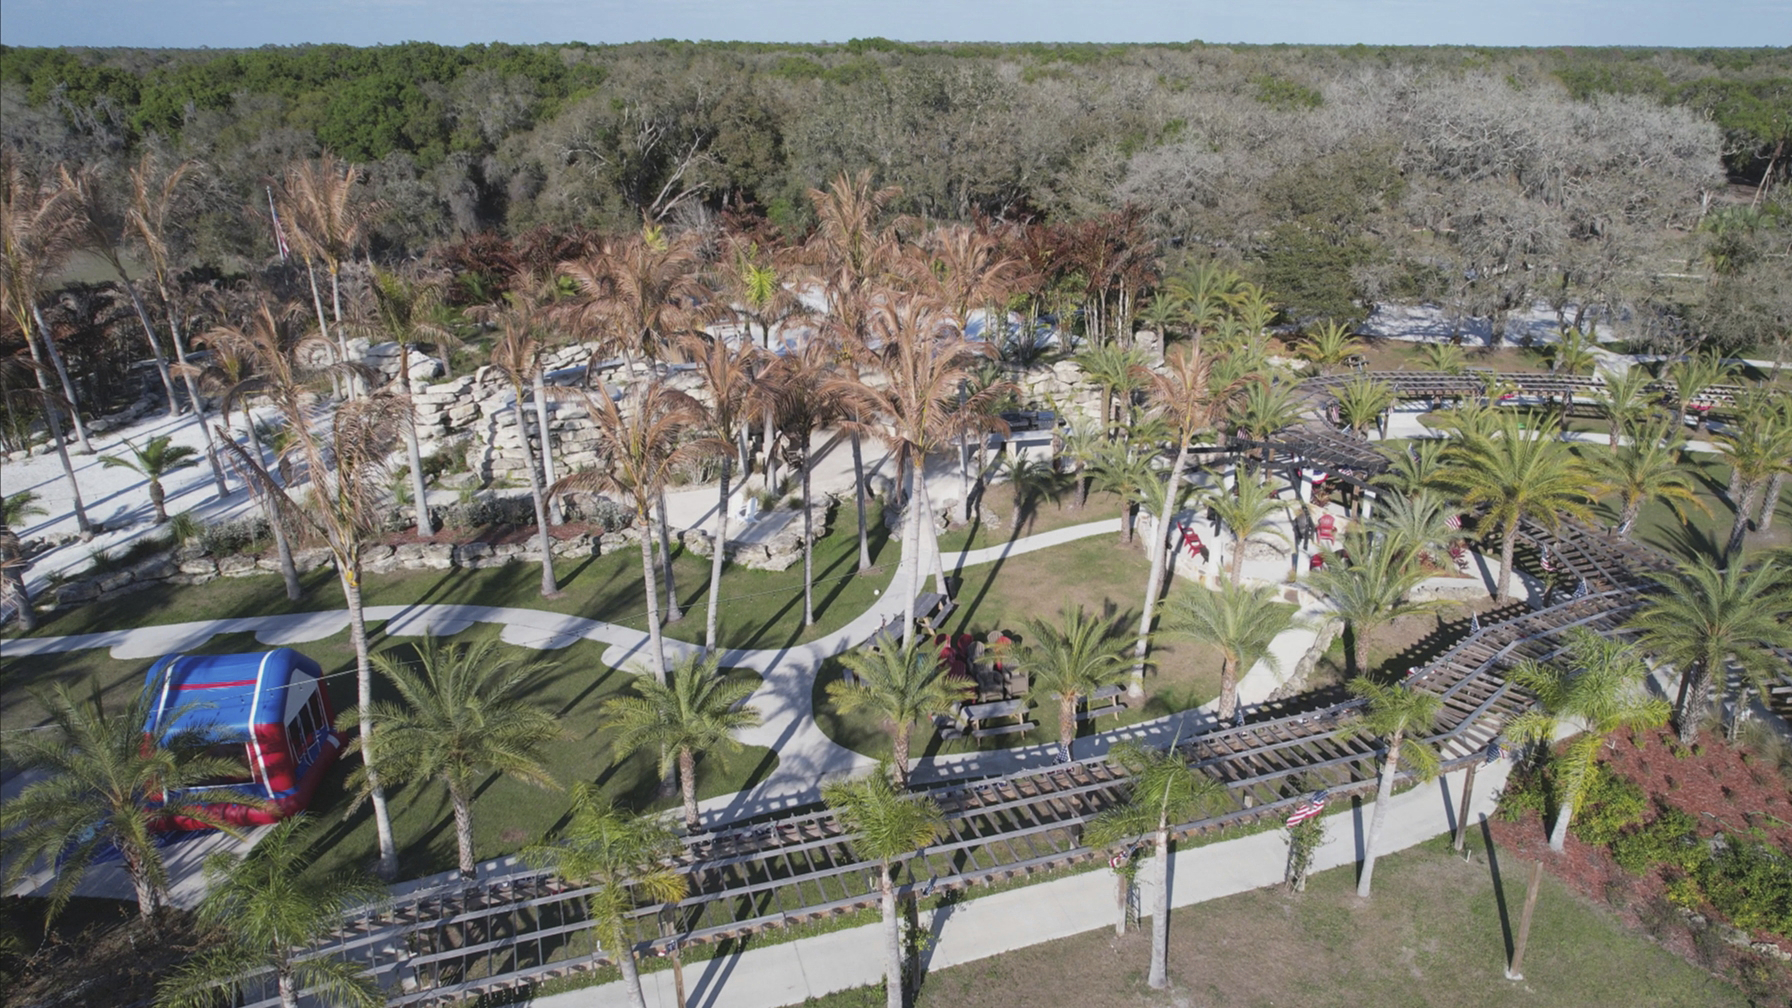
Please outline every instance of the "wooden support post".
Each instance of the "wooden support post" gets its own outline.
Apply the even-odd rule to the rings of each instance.
[[[1464,780],[1459,804],[1457,810],[1457,819],[1455,835],[1453,839],[1453,849],[1458,853],[1463,852],[1469,814],[1469,808],[1472,797],[1474,783],[1480,762],[1469,764]]]
[[[1513,958],[1504,975],[1510,980],[1524,980],[1521,969],[1534,909],[1538,895],[1543,867],[1543,863],[1540,859],[1533,867],[1521,916]]]
[[[685,985],[682,970],[681,941],[676,932],[676,924],[669,928],[666,914],[662,911],[659,919],[661,934],[671,938],[666,953],[671,959],[675,991],[674,1008],[685,1008],[687,1003]],[[665,909],[671,909],[668,905]]]

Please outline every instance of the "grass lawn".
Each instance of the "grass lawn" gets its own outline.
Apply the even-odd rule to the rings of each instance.
[[[830,533],[817,542],[814,564],[817,625],[802,627],[800,562],[784,572],[770,572],[728,565],[721,581],[722,609],[719,631],[725,647],[782,648],[832,631],[864,611],[887,582],[899,549],[875,512],[868,516],[873,570],[857,576],[856,526],[849,508],[838,511]],[[364,575],[365,604],[459,603],[538,609],[577,615],[646,630],[646,605],[638,548],[630,546],[607,555],[559,560],[555,570],[563,595],[549,600],[539,595],[540,571],[535,563],[519,562],[485,570],[407,571]],[[278,574],[214,580],[203,585],[158,588],[46,616],[35,636],[68,635],[127,627],[210,619],[341,609],[344,603],[334,570],[326,567],[303,576],[304,593],[297,602],[287,600]],[[711,561],[674,546],[675,579],[686,618],[666,628],[670,637],[702,641]]]
[[[1471,864],[1449,853],[1441,840],[1378,861],[1373,898],[1357,900],[1351,866],[1315,875],[1304,894],[1287,894],[1279,886],[1175,910],[1170,920],[1169,991],[1151,991],[1145,984],[1150,938],[1136,929],[1118,940],[1105,928],[927,974],[916,1008],[996,1008],[1021,1003],[1117,1008],[1224,1005],[1229,1008],[1390,1006],[1631,1006],[1635,1008],[1740,1008],[1751,1003],[1743,993],[1621,925],[1610,911],[1580,899],[1546,873],[1537,903],[1520,981],[1504,980],[1508,926],[1515,930],[1525,894],[1528,865],[1499,856],[1499,894],[1485,855],[1478,850]],[[881,988],[861,988],[805,1002],[813,1008],[876,1008],[884,1003]],[[1026,994],[1050,991],[1042,1000]]]
[[[557,713],[564,738],[547,749],[547,764],[561,785],[593,780],[620,803],[635,809],[664,809],[678,804],[677,795],[661,798],[652,754],[636,751],[619,760],[611,750],[603,723],[605,702],[626,690],[632,675],[606,667],[598,660],[606,645],[584,640],[561,650],[545,653],[499,645],[503,650],[548,663],[533,694],[537,702]],[[102,649],[7,662],[0,724],[10,731],[42,722],[42,711],[29,696],[30,688],[76,678],[92,682],[108,700],[124,700],[140,681],[150,661],[115,662]],[[478,788],[474,809],[476,851],[482,859],[515,852],[561,821],[567,807],[565,796],[506,779],[489,779]],[[414,877],[453,868],[455,857],[451,810],[444,789],[426,784],[392,792],[391,809],[400,852],[401,877]],[[370,808],[364,805],[345,817],[353,797],[344,789],[349,763],[333,768],[316,795],[311,811],[321,820],[319,872],[370,860],[377,850]],[[736,754],[710,753],[699,755],[699,794],[704,797],[732,793],[761,779],[776,767],[777,755],[763,747],[748,747]],[[338,712],[355,704],[354,656],[345,631],[337,636],[296,647],[322,664]],[[223,653],[266,650],[250,633],[217,636],[194,653]],[[409,648],[409,640],[384,638],[371,626],[374,650]],[[453,639],[468,640],[497,634],[499,627],[480,625]],[[376,699],[397,699],[376,675]],[[737,671],[731,674],[756,678],[752,672]]]
[[[940,534],[940,547],[946,553],[1003,545],[1016,537],[1013,522],[1014,492],[1011,484],[1001,483],[987,488],[969,523]],[[1082,509],[1074,508],[1074,488],[1067,483],[1052,495],[1023,510],[1019,536],[1023,537],[1081,524],[1118,518],[1120,514],[1120,499],[1115,494],[1091,490]]]
[[[1135,631],[1148,564],[1142,550],[1118,544],[1118,535],[1102,535],[965,569],[957,595],[960,607],[943,630],[981,635],[1003,628],[1025,636],[1025,619],[1052,620],[1060,610],[1079,607],[1123,621],[1128,640]],[[1100,717],[1101,730],[1157,717],[1203,704],[1218,695],[1219,655],[1211,646],[1174,635],[1165,635],[1151,649],[1155,672],[1146,677],[1147,699],[1115,716]],[[879,721],[863,712],[843,716],[825,699],[825,685],[841,676],[839,664],[830,662],[818,678],[814,694],[817,721],[832,739],[876,758],[890,755],[889,737]],[[1033,697],[1029,718],[1040,726],[1029,732],[983,740],[941,741],[936,735],[917,729],[912,742],[916,756],[1052,742],[1058,737],[1056,703],[1043,695]],[[1085,722],[1079,734],[1086,735],[1094,731]],[[1174,590],[1205,590],[1180,584]]]

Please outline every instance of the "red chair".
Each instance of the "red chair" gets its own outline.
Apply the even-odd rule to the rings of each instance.
[[[1336,521],[1333,515],[1325,514],[1320,517],[1316,531],[1316,537],[1319,542],[1329,544],[1335,543],[1336,531]]]
[[[1325,565],[1324,553],[1313,553],[1310,558],[1310,571],[1316,571],[1324,569]]]

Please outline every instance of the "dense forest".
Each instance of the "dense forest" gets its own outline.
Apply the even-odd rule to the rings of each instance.
[[[1632,335],[1676,346],[1703,339],[1731,349],[1781,341],[1792,316],[1787,250],[1791,229],[1776,191],[1792,162],[1792,49],[1705,50],[1033,45],[909,45],[871,38],[831,47],[661,41],[629,45],[302,47],[231,51],[0,49],[0,141],[27,173],[47,178],[56,164],[87,164],[117,187],[144,153],[203,164],[204,189],[180,220],[185,261],[235,271],[265,263],[273,250],[262,192],[292,164],[326,151],[364,166],[367,195],[381,208],[371,243],[376,258],[417,256],[483,234],[630,230],[645,220],[677,229],[711,227],[723,213],[763,216],[765,228],[794,240],[812,223],[808,189],[863,167],[903,191],[897,209],[929,219],[1071,224],[1119,214],[1151,244],[1147,260],[1220,258],[1273,291],[1292,319],[1361,317],[1379,301],[1430,301],[1462,316],[1493,317],[1539,302],[1628,318]]]

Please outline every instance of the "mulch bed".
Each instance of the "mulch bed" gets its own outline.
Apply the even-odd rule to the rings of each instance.
[[[1517,820],[1490,819],[1490,827],[1501,856],[1526,863],[1541,860],[1547,870],[1579,893],[1616,911],[1631,928],[1647,933],[1677,953],[1741,985],[1754,996],[1769,995],[1775,1003],[1792,1003],[1792,966],[1727,944],[1708,932],[1693,928],[1665,896],[1672,869],[1658,866],[1639,876],[1620,868],[1604,847],[1585,843],[1570,832],[1563,854],[1548,849],[1547,825],[1532,811]],[[1608,743],[1603,761],[1609,770],[1641,787],[1650,800],[1682,809],[1700,821],[1700,836],[1758,834],[1792,855],[1792,792],[1778,769],[1744,747],[1731,747],[1711,733],[1689,750],[1683,749],[1670,731],[1615,735]],[[1792,939],[1760,933],[1754,936],[1757,941],[1774,941],[1783,950],[1792,951]]]

